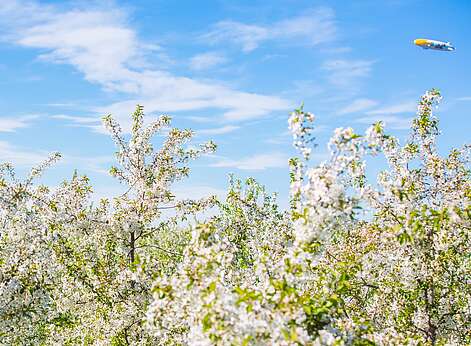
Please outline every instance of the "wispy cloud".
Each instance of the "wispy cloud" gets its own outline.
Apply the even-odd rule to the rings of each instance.
[[[359,99],[355,99],[352,103],[341,109],[337,112],[340,115],[359,112],[364,111],[373,107],[377,105],[378,103],[377,101],[369,99],[363,98]]]
[[[208,52],[193,56],[190,60],[190,68],[197,71],[204,70],[223,64],[227,62],[227,58],[223,55],[219,53],[215,52]]]
[[[378,114],[392,114],[409,113],[413,112],[417,109],[417,105],[416,102],[412,101],[407,101],[400,103],[375,109],[367,112],[367,114],[375,115]]]
[[[31,125],[32,120],[33,120],[39,117],[35,115],[28,115],[30,116],[16,117],[0,117],[0,132],[13,132],[18,129],[27,127]]]
[[[94,132],[104,134],[108,134],[108,133],[102,124],[101,117],[83,116],[75,116],[59,114],[60,115],[50,115],[51,118],[60,120],[67,121],[72,124],[68,126],[77,127],[81,127],[90,129]],[[130,120],[129,119],[125,121],[128,125]]]
[[[163,48],[142,43],[138,38],[136,33],[129,25],[129,21],[125,12],[108,4],[107,7],[60,9],[51,5],[45,6],[33,1],[5,0],[0,7],[0,27],[8,33],[5,38],[11,42],[24,47],[40,49],[42,53],[39,57],[44,61],[71,65],[83,74],[86,80],[100,85],[107,90],[119,92],[127,96],[128,100],[92,109],[99,115],[111,113],[129,127],[129,116],[137,103],[145,105],[148,113],[212,109],[220,110],[225,121],[239,121],[261,117],[276,111],[285,111],[291,108],[291,102],[277,96],[264,95],[236,90],[221,83],[204,81],[175,75],[149,63],[147,57],[150,53]]]
[[[460,97],[456,99],[459,101],[471,101],[471,96],[466,96],[464,97]]]
[[[202,129],[196,130],[196,134],[199,135],[217,135],[226,134],[237,130],[241,127],[240,126],[229,125],[216,128]]]
[[[385,126],[391,129],[403,130],[410,129],[412,118],[406,117],[406,118],[393,115],[378,115],[374,116],[369,116],[356,119],[356,122],[364,124],[372,124],[379,121],[384,121]]]
[[[364,116],[355,120],[359,123],[370,124],[380,121],[383,121],[388,128],[402,130],[409,129],[411,124],[412,119],[411,115],[413,114],[416,109],[417,105],[414,101],[405,101],[399,103],[385,106],[366,111]]]
[[[32,148],[27,148],[15,145],[5,141],[0,141],[0,163],[8,162],[20,167],[32,167],[42,162],[48,158],[51,152],[44,150],[39,150]],[[57,163],[60,165],[66,165],[75,168],[79,168],[91,172],[108,175],[108,170],[111,164],[115,160],[112,155],[104,156],[82,156],[63,154],[61,160]]]
[[[67,108],[75,107],[78,105],[75,103],[68,102],[64,103],[48,103],[43,105],[50,107]]]
[[[324,48],[321,50],[323,53],[332,54],[338,54],[347,53],[352,51],[352,48],[350,47],[344,46],[342,47],[334,47]]]
[[[370,75],[374,61],[370,60],[356,60],[336,59],[334,60],[328,60],[322,65],[322,69],[328,72],[328,81],[332,84],[338,87],[349,87],[353,86],[357,83],[359,79],[364,78]]]
[[[280,168],[288,166],[288,157],[284,155],[277,153],[272,153],[270,154],[260,154],[236,160],[226,159],[222,159],[219,161],[210,165],[211,167],[234,168],[242,170],[264,170],[270,168]]]
[[[101,120],[94,117],[93,117],[73,116],[60,114],[58,115],[52,115],[51,118],[55,119],[66,120],[79,124],[95,124]]]
[[[158,78],[149,81],[149,88],[156,88],[155,92],[151,95],[112,104],[94,109],[99,114],[105,114],[110,113],[117,117],[124,124],[129,121],[129,115],[134,109],[136,104],[143,104],[147,113],[164,113],[181,111],[200,110],[215,108],[222,110],[221,120],[235,122],[262,117],[275,111],[281,111],[285,112],[293,106],[290,102],[280,98],[252,93],[235,91],[224,86],[212,84],[203,84],[189,78],[162,75]]]
[[[230,20],[221,21],[215,24],[209,32],[201,36],[201,39],[211,44],[231,42],[240,46],[244,52],[249,52],[254,50],[261,44],[266,41],[273,41],[277,40],[294,42],[314,45],[334,41],[337,29],[334,18],[334,12],[329,8],[316,8],[308,11],[302,15],[263,25],[255,24],[248,24]]]
[[[17,166],[26,166],[31,167],[45,160],[48,156],[48,152],[39,152],[18,147],[8,142],[4,141],[0,141],[0,162],[8,162],[13,164]]]
[[[47,50],[38,57],[49,62],[70,64],[75,66],[85,77],[89,81],[99,83],[112,90],[132,92],[138,90],[138,86],[128,80],[132,71],[128,67],[132,61],[142,59],[140,55],[146,47],[140,44],[134,32],[126,26],[124,13],[115,8],[104,10],[72,10],[64,12],[49,9],[41,6],[38,10],[42,14],[43,20],[24,27],[19,27],[14,41],[22,46]]]
[[[185,118],[193,122],[198,123],[209,123],[213,121],[214,120],[210,117],[206,116],[186,116]]]

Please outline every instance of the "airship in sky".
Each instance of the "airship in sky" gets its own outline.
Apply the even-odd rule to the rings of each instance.
[[[452,46],[450,42],[444,42],[435,40],[425,39],[414,39],[414,44],[423,48],[424,49],[431,49],[445,51],[452,51],[456,48]]]

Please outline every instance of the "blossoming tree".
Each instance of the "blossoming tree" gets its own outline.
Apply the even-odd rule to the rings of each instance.
[[[33,170],[25,182],[17,180],[10,166],[3,165],[0,194],[2,205],[0,243],[0,340],[6,344],[22,344],[27,340],[33,344],[44,342],[51,344],[133,344],[151,341],[142,327],[142,321],[150,295],[152,280],[162,272],[170,271],[179,258],[186,236],[176,225],[188,215],[202,210],[213,203],[213,198],[177,201],[171,190],[171,185],[189,174],[188,161],[213,150],[215,146],[211,141],[196,148],[189,148],[185,145],[193,135],[189,130],[170,129],[160,150],[154,151],[150,140],[154,134],[170,124],[170,117],[164,116],[145,127],[142,107],[138,106],[134,114],[130,140],[126,142],[119,125],[110,116],[104,117],[104,124],[111,134],[118,148],[117,156],[119,167],[112,167],[110,172],[128,187],[127,193],[115,198],[112,205],[105,199],[96,207],[90,201],[91,188],[86,177],[75,176],[55,189],[34,185],[32,180],[59,156],[54,156],[44,164]],[[162,218],[163,209],[175,209],[176,215]]]

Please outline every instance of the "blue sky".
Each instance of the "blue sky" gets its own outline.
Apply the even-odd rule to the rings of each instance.
[[[174,126],[195,129],[195,143],[213,139],[219,146],[216,154],[194,162],[192,177],[177,187],[179,196],[198,197],[208,193],[222,194],[227,185],[227,176],[230,171],[241,177],[253,176],[281,195],[282,204],[286,205],[288,190],[288,158],[294,154],[287,128],[288,112],[303,101],[306,109],[315,113],[318,120],[316,161],[325,156],[325,144],[336,127],[351,126],[360,131],[377,120],[383,120],[390,132],[402,138],[406,138],[409,119],[414,115],[416,99],[427,89],[437,86],[445,97],[439,113],[443,134],[439,142],[444,151],[464,144],[470,140],[471,70],[468,65],[471,58],[471,5],[469,1],[370,0],[350,1],[306,1],[298,0],[246,1],[164,1],[160,0],[72,1],[44,1],[1,0],[0,8],[0,161],[12,161],[21,173],[56,149],[64,154],[64,160],[48,172],[43,181],[53,183],[70,176],[74,168],[90,176],[98,195],[111,195],[119,189],[106,172],[113,161],[114,146],[100,126],[100,116],[111,113],[126,127],[135,104],[142,103],[150,117],[163,113],[172,115]],[[420,37],[451,41],[457,48],[455,53],[423,50],[411,42]]]

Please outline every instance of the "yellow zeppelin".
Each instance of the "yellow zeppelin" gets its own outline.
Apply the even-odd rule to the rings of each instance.
[[[420,46],[426,45],[428,42],[428,40],[426,39],[416,39],[415,41],[414,39],[414,44]]]

